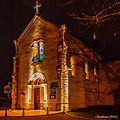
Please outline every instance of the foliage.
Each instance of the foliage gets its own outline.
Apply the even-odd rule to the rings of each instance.
[[[59,87],[58,82],[52,82],[50,86],[50,89],[54,89],[55,90]]]

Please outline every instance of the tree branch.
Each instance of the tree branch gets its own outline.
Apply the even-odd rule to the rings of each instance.
[[[120,9],[120,2],[115,2],[117,3],[113,4],[106,8],[102,10],[97,14],[93,16],[81,17],[80,17],[77,15],[73,13],[71,14],[67,14],[70,16],[74,19],[81,21],[79,22],[83,24],[84,24],[88,23],[86,24],[100,24],[114,16],[116,16],[120,15],[120,10],[114,7],[119,7]],[[111,13],[107,14],[107,12],[108,12],[112,9],[113,9]],[[116,10],[116,12],[113,12],[113,10]]]

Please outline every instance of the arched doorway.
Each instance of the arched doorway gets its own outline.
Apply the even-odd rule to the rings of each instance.
[[[41,73],[33,73],[28,82],[28,95],[29,93],[28,98],[30,103],[31,101],[32,106],[33,104],[32,108],[36,110],[43,109],[46,107],[47,103],[47,83],[45,75]]]

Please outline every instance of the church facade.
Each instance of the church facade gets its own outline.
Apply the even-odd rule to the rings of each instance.
[[[14,66],[12,78],[12,109],[23,109],[21,108],[30,109],[36,109],[34,110],[42,109],[46,109],[47,106],[51,110],[61,110],[65,109],[66,111],[74,109],[83,108],[87,108],[88,106],[103,105],[114,105],[113,95],[108,94],[109,89],[111,89],[105,72],[102,66],[99,61],[100,61],[104,58],[92,49],[88,47],[82,42],[66,32],[66,28],[64,24],[60,27],[53,24],[47,21],[36,15],[35,15],[23,32],[18,39],[14,41],[16,50],[16,53],[14,59]]]

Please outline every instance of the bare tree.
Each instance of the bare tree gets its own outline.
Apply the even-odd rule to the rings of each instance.
[[[120,15],[120,2],[118,2],[115,0],[115,2],[107,7],[98,12],[96,11],[95,10],[92,6],[92,8],[94,11],[95,15],[91,16],[87,15],[84,16],[86,17],[80,17],[78,14],[80,13],[73,11],[73,13],[69,14],[67,14],[73,18],[73,19],[77,20],[82,24],[98,24],[96,25],[100,24],[104,23],[103,22],[112,18],[112,17]]]
[[[59,5],[63,7],[73,3],[74,2],[76,1],[74,0],[59,0],[58,3]]]

